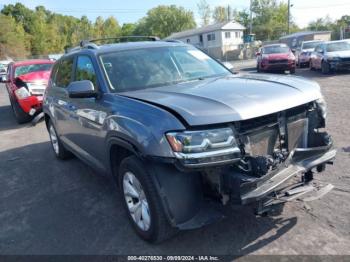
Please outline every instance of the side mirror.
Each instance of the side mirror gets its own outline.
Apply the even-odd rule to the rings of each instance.
[[[75,81],[70,83],[67,88],[68,94],[70,98],[86,98],[97,97],[98,93],[95,90],[94,86],[92,82],[88,80],[83,80],[81,81]]]
[[[294,55],[297,49],[293,48],[292,50],[291,48],[291,51]]]

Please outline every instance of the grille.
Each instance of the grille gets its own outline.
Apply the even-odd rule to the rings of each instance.
[[[288,59],[280,59],[276,60],[269,60],[269,64],[285,63],[288,63]]]

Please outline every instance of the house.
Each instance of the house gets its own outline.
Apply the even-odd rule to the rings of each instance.
[[[167,39],[179,40],[189,44],[191,44],[201,49],[206,52],[210,55],[218,59],[224,59],[231,51],[239,49],[239,44],[243,44],[243,32],[246,28],[244,26],[234,21],[228,21],[226,22],[218,23],[199,28],[184,31],[171,34]]]
[[[287,44],[290,48],[295,48],[300,47],[303,41],[310,41],[315,40],[330,41],[331,39],[331,31],[301,31],[303,32],[299,32],[284,36],[279,39],[279,42]]]

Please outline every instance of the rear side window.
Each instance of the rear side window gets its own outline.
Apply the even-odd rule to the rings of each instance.
[[[95,88],[97,87],[97,83],[96,74],[91,60],[90,57],[86,56],[78,56],[76,70],[75,77],[75,81],[89,80],[94,84]]]
[[[67,87],[71,81],[73,66],[73,58],[70,58],[62,60],[58,68],[58,70],[56,74],[55,80],[54,82],[55,86],[63,88]]]

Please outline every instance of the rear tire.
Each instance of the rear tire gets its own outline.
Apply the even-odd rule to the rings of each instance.
[[[70,158],[73,156],[71,152],[66,149],[60,140],[59,136],[58,136],[55,128],[51,121],[52,120],[49,120],[47,128],[49,133],[51,144],[56,157],[62,160]]]
[[[32,120],[32,117],[28,114],[24,112],[17,101],[13,101],[11,98],[11,106],[14,113],[16,119],[19,124],[21,124],[26,123]]]
[[[173,236],[178,230],[170,225],[166,216],[158,193],[150,175],[141,161],[135,156],[129,156],[122,161],[119,168],[119,174],[118,178],[123,204],[133,227],[137,234],[143,239],[149,242],[158,243],[163,241]],[[130,192],[134,192],[131,195]]]

